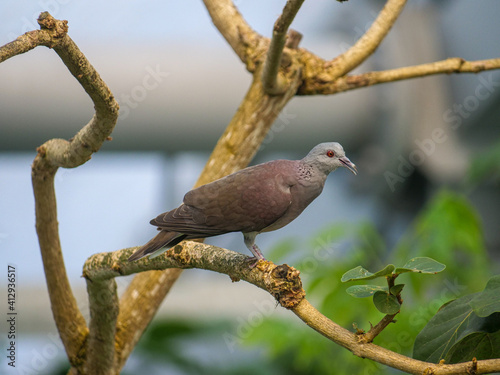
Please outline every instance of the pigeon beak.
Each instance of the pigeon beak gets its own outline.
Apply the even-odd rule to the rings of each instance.
[[[357,169],[354,163],[353,163],[345,156],[340,158],[339,159],[341,163],[342,163],[344,167],[348,168],[354,175],[357,175]]]

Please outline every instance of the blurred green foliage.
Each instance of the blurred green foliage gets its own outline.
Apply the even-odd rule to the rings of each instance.
[[[411,356],[414,338],[444,303],[464,295],[482,290],[491,274],[490,263],[484,246],[480,220],[476,212],[463,195],[449,191],[441,191],[427,204],[394,247],[390,249],[378,231],[369,222],[356,225],[334,224],[322,229],[308,240],[288,239],[278,244],[266,255],[276,263],[286,262],[299,269],[308,300],[324,314],[342,326],[354,331],[353,324],[366,331],[384,316],[375,308],[371,299],[355,299],[346,292],[348,286],[340,281],[346,271],[358,266],[368,269],[380,269],[389,263],[403,264],[412,257],[431,257],[447,266],[446,270],[436,275],[404,273],[397,280],[405,284],[402,294],[404,302],[395,324],[391,324],[375,339],[375,343],[397,352]],[[154,322],[143,337],[137,349],[140,369],[152,357],[177,368],[179,374],[199,374],[203,373],[236,374],[308,374],[315,373],[328,374],[387,373],[389,369],[374,362],[361,359],[315,332],[291,315],[289,320],[268,313],[260,325],[252,326],[245,338],[239,337],[234,329],[234,322],[202,324],[190,322]],[[212,360],[191,364],[197,360],[184,348],[201,343],[220,354],[219,361]],[[223,340],[228,331],[244,346],[234,353]],[[387,283],[384,279],[372,281],[385,287]]]
[[[467,184],[473,186],[482,183],[492,183],[496,185],[500,185],[500,143],[498,141],[491,146],[474,157],[468,172],[467,180]]]

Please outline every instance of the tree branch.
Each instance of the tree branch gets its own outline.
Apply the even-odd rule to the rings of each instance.
[[[120,303],[118,319],[116,329],[116,360],[115,371],[119,372],[124,365],[130,354],[139,340],[143,332],[156,313],[160,305],[182,272],[182,269],[174,268],[158,271],[152,271],[146,272],[136,275],[120,299]]]
[[[87,290],[89,297],[90,322],[88,342],[87,341],[86,374],[105,375],[112,373],[115,365],[115,334],[119,303],[117,293],[117,287],[114,279],[106,279],[104,280],[87,281]]]
[[[472,61],[467,61],[459,57],[455,57],[439,61],[418,65],[381,71],[363,73],[358,75],[346,76],[330,81],[328,77],[323,76],[323,78],[317,76],[310,80],[299,88],[298,95],[312,95],[319,94],[328,95],[364,87],[385,83],[439,74],[468,73],[478,73],[483,71],[500,69],[500,58]]]
[[[264,89],[269,95],[278,95],[283,93],[286,89],[287,83],[283,75],[279,74],[279,69],[282,63],[282,55],[287,37],[288,29],[300,8],[304,0],[288,0],[281,15],[280,15],[275,23],[273,30],[273,35],[268,50],[262,76],[262,81]]]
[[[238,56],[242,62],[246,64],[248,70],[252,72],[255,70],[255,66],[256,56],[263,52],[269,42],[270,41],[256,32],[252,29],[238,11],[232,0],[203,0],[205,6],[209,13],[213,23]]]
[[[40,146],[32,166],[32,180],[35,199],[36,226],[53,315],[71,365],[77,368],[82,367],[84,352],[82,352],[88,332],[85,320],[79,310],[68,280],[63,259],[58,230],[56,200],[54,185],[54,177],[59,167],[75,167],[85,163],[110,135],[118,117],[118,106],[109,89],[89,62],[67,34],[67,21],[56,20],[47,12],[42,12],[38,20],[41,29],[25,33],[14,41],[0,48],[0,62],[39,46],[53,48],[73,75],[80,83],[94,103],[96,113],[89,123],[78,132],[72,140],[53,139]]]
[[[378,336],[390,323],[394,321],[394,317],[399,313],[399,311],[394,314],[386,314],[376,325],[371,327],[369,331],[364,333],[358,333],[359,339],[364,342],[368,343],[373,342],[376,336]],[[388,291],[391,292],[395,284],[395,280],[400,274],[393,274],[386,277],[388,285]],[[401,296],[401,290],[396,296],[396,297],[400,306],[403,304],[403,300]]]
[[[147,258],[134,262],[127,262],[128,257],[138,248],[131,248],[109,253],[96,254],[87,259],[84,266],[83,273],[84,277],[95,282],[129,274],[151,270],[159,270],[172,267],[181,268],[200,268],[226,274],[230,277],[232,281],[244,280],[271,293],[281,305],[291,310],[310,327],[331,340],[349,350],[355,355],[362,358],[367,358],[385,365],[413,374],[469,374],[474,368],[475,374],[491,373],[500,371],[500,359],[475,361],[448,365],[428,363],[407,357],[371,343],[362,342],[358,335],[343,328],[332,321],[319,312],[304,298],[305,294],[299,276],[299,271],[287,265],[277,266],[268,261],[259,261],[254,269],[248,266],[248,256],[213,246],[191,241],[184,241],[160,256],[151,260]]]
[[[500,371],[500,359],[483,360],[475,362],[475,361],[453,364],[437,364],[425,362],[413,359],[371,343],[360,342],[357,335],[341,327],[326,317],[318,311],[304,298],[292,311],[309,326],[324,336],[349,350],[355,355],[362,358],[366,358],[410,374],[457,375],[481,374],[492,373]]]
[[[139,272],[172,268],[186,269],[193,268],[204,269],[226,274],[234,281],[245,280],[271,293],[283,307],[290,308],[296,306],[305,295],[297,270],[287,265],[276,266],[272,262],[260,260],[254,268],[249,267],[248,256],[221,248],[193,241],[184,241],[183,243],[175,246],[157,258],[152,259],[144,258],[135,262],[128,262],[128,258],[137,248],[124,249],[116,252],[95,254],[86,260],[83,269],[83,275],[87,280],[92,282],[106,280],[114,277],[128,275]]]
[[[367,85],[370,85],[409,79],[439,74],[466,73],[476,73],[500,68],[500,58],[490,59],[486,60],[468,61],[458,57],[454,57],[439,61],[418,65],[394,69],[375,72],[371,72],[351,77],[355,80],[358,76],[362,80],[367,81]]]
[[[63,343],[69,360],[72,366],[79,367],[82,363],[79,357],[79,353],[83,346],[88,332],[85,320],[78,307],[67,276],[59,238],[54,180],[57,169],[46,162],[42,156],[37,155],[32,166],[32,179],[35,201],[36,227],[52,310],[55,322]]]
[[[368,332],[362,333],[358,335],[360,340],[367,343],[373,342],[373,341],[377,335],[378,336],[390,323],[394,321],[394,318],[398,313],[394,314],[388,314],[383,317],[375,326],[371,327],[371,328]]]
[[[335,78],[340,77],[351,71],[367,59],[377,48],[390,30],[400,14],[407,0],[388,0],[386,4],[377,17],[371,26],[359,40],[348,50],[334,59],[326,66],[328,74]]]

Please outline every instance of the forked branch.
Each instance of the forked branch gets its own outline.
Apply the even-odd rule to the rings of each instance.
[[[74,168],[90,159],[92,153],[96,152],[110,135],[118,118],[118,105],[109,89],[97,72],[67,34],[67,22],[54,19],[48,12],[43,12],[38,19],[41,29],[29,32],[0,48],[0,62],[40,46],[52,48],[60,57],[70,72],[80,83],[94,103],[95,113],[93,117],[71,140],[53,139],[40,146],[32,166],[32,180],[35,199],[36,226],[54,319],[71,364],[75,368],[81,369],[83,364],[82,351],[88,332],[86,323],[78,307],[67,277],[59,236],[58,228],[54,177],[59,167]],[[95,350],[100,353],[98,345]]]
[[[282,63],[282,56],[286,41],[288,29],[300,8],[304,0],[288,0],[281,15],[280,15],[275,23],[273,30],[273,35],[267,52],[267,56],[264,65],[262,76],[263,88],[268,94],[275,95],[282,94],[286,89],[287,82],[283,74],[280,74],[279,70]]]

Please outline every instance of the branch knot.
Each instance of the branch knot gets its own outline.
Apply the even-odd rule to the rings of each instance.
[[[41,29],[50,31],[53,38],[59,39],[63,37],[67,34],[68,30],[68,20],[57,20],[52,16],[51,16],[49,12],[42,12],[37,20],[38,24],[39,24]]]
[[[184,247],[180,245],[177,245],[167,250],[167,256],[178,262],[180,266],[185,266],[189,264],[191,260],[191,257],[188,251],[184,251]]]
[[[271,263],[269,263],[269,267],[264,271],[264,281],[267,289],[276,299],[280,304],[282,306],[288,309],[294,308],[305,296],[305,292],[302,287],[302,283],[300,277],[300,271],[286,264],[275,266]]]

